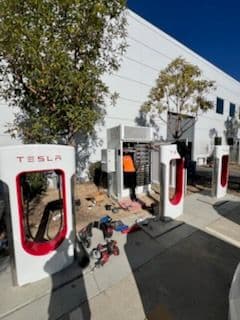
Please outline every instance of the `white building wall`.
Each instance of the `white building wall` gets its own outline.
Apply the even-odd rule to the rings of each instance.
[[[160,70],[165,67],[176,57],[181,56],[191,63],[198,65],[203,72],[203,77],[207,79],[216,81],[217,90],[209,97],[215,102],[217,96],[225,100],[224,115],[217,114],[215,109],[203,115],[198,121],[195,126],[194,135],[194,159],[208,154],[213,140],[210,139],[209,133],[211,129],[215,129],[219,136],[223,136],[224,128],[224,124],[229,112],[229,102],[235,103],[238,110],[240,103],[240,83],[177,41],[132,12],[128,10],[128,48],[119,71],[111,76],[105,76],[104,79],[109,86],[110,90],[119,93],[119,98],[115,107],[111,106],[107,107],[107,114],[105,120],[105,125],[98,127],[98,135],[102,140],[102,144],[95,150],[91,156],[91,161],[95,161],[100,160],[101,154],[101,148],[106,148],[106,129],[120,124],[136,126],[135,118],[139,115],[139,110],[141,106],[146,99],[150,90],[154,84]],[[3,124],[12,119],[12,111],[6,107],[1,106],[0,134],[3,134]],[[159,131],[156,135],[166,138],[167,132],[166,126],[163,122],[159,121]],[[9,138],[5,135],[0,137],[0,144],[9,144]]]
[[[203,73],[203,77],[208,80],[214,80],[216,83],[216,90],[208,97],[216,104],[216,96],[224,99],[224,114],[216,114],[216,108],[200,116],[195,125],[193,147],[194,152],[193,157],[196,160],[203,156],[205,157],[210,154],[214,139],[210,137],[210,133],[214,128],[218,135],[222,137],[224,144],[225,140],[224,132],[225,128],[224,124],[229,114],[229,102],[236,104],[236,112],[240,104],[240,83],[177,41],[129,10],[128,15],[128,49],[124,57],[122,65],[118,73],[111,76],[106,77],[106,81],[112,91],[116,91],[121,95],[115,108],[108,108],[108,114],[106,118],[106,126],[109,127],[113,126],[117,123],[136,125],[135,119],[139,114],[139,110],[141,106],[146,99],[150,90],[154,84],[160,70],[165,67],[176,57],[181,56],[191,63],[198,65]],[[158,135],[166,139],[166,126],[163,122],[159,121],[160,129]],[[95,158],[99,158],[98,154],[95,154]]]

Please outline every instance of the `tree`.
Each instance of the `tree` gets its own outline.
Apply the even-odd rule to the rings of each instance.
[[[102,79],[104,74],[118,69],[121,55],[126,49],[126,21],[124,12],[125,4],[124,0],[30,0],[0,0],[0,74],[1,94],[8,100],[10,104],[18,107],[13,125],[8,130],[15,136],[15,132],[26,142],[37,142],[48,143],[61,141],[67,144],[74,144],[74,137],[79,131],[84,135],[88,135],[94,132],[95,124],[104,118],[107,97],[112,99],[116,96],[110,93],[108,88]]]
[[[200,113],[205,112],[213,107],[213,103],[205,97],[214,86],[214,82],[202,79],[202,74],[200,69],[195,65],[188,63],[185,59],[178,57],[169,64],[165,69],[160,72],[155,85],[151,90],[147,101],[142,106],[140,110],[142,117],[150,116],[150,124],[156,123],[156,118],[159,117],[161,121],[167,124],[172,123],[169,128],[174,139],[178,140],[184,133],[192,127],[197,120]]]
[[[224,124],[226,129],[224,132],[226,137],[226,140],[231,139],[233,140],[233,142],[237,141],[239,128],[240,128],[240,123],[236,116],[232,117],[228,117]]]

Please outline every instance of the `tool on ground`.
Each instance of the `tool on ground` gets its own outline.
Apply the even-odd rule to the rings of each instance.
[[[115,231],[119,231],[121,232],[129,228],[128,227],[128,226],[124,224],[121,220],[116,220],[118,221],[113,221],[111,224],[113,227]]]
[[[89,248],[91,245],[92,229],[93,226],[92,223],[88,224],[87,226],[80,230],[80,232],[76,235],[78,236],[80,240],[86,248]]]
[[[105,207],[106,210],[108,211],[112,210],[112,205],[110,204],[106,204]]]
[[[124,209],[120,207],[114,207],[114,206],[110,204],[106,204],[105,207],[106,210],[108,211],[112,211],[112,213],[118,213],[120,209]]]
[[[113,207],[112,209],[112,213],[116,214],[117,213],[118,213],[120,208],[116,207]]]
[[[122,233],[126,234],[133,233],[133,232],[141,230],[141,229],[138,224],[135,224],[133,225],[127,229],[122,231]]]
[[[103,244],[99,243],[97,247],[93,249],[90,255],[92,258],[96,260],[95,262],[95,266],[98,267],[102,266],[106,263],[107,263],[111,255],[115,255],[115,256],[119,255],[120,251],[115,240],[109,240],[111,241],[107,241],[106,244]]]
[[[92,228],[96,228],[100,229],[103,233],[104,239],[111,238],[112,234],[113,234],[113,230],[124,233],[124,231],[128,230],[128,226],[124,224],[121,220],[114,221],[108,216],[104,216],[98,221],[90,223],[85,227],[78,232],[76,236],[77,240],[76,250],[76,254],[78,262],[81,267],[85,267],[89,264],[90,258],[88,253],[86,249],[90,248],[91,244],[91,239],[93,234],[92,232]],[[95,266],[104,265],[108,260],[111,254],[115,255],[119,255],[119,250],[116,241],[112,240],[111,241],[107,240],[106,245],[100,244],[96,248],[91,251],[90,256],[96,260]]]

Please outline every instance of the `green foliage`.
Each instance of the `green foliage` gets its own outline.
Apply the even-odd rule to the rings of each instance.
[[[45,173],[37,172],[33,172],[35,173],[29,173],[23,174],[22,179],[22,184],[24,196],[25,199],[29,199],[29,200],[33,199],[36,195],[40,195],[41,194],[47,190],[48,180],[47,182],[47,177]]]
[[[226,139],[231,138],[233,138],[235,141],[238,137],[238,133],[240,126],[240,122],[237,118],[236,116],[232,117],[228,117],[224,124],[225,124],[225,133]]]
[[[90,163],[89,167],[88,168],[88,177],[90,181],[94,182],[95,185],[99,187],[107,188],[107,177],[108,179],[106,172],[103,172],[101,166],[101,161],[97,161],[97,162]]]
[[[124,0],[31,0],[0,0],[0,82],[2,95],[15,106],[19,107],[14,124],[9,130],[13,135],[16,131],[26,142],[40,142],[44,143],[61,141],[72,144],[74,135],[78,132],[89,133],[93,132],[95,124],[103,119],[105,112],[105,102],[110,93],[108,88],[101,78],[104,74],[118,69],[121,55],[125,51],[126,21],[124,13],[125,5]]]
[[[94,181],[95,180],[96,172],[96,171],[100,172],[101,170],[101,162],[99,161],[91,163],[90,164],[88,168],[88,177],[90,181]]]
[[[206,96],[214,86],[214,82],[202,79],[202,74],[200,69],[196,65],[192,65],[182,58],[178,57],[169,64],[165,69],[161,71],[156,81],[156,85],[151,90],[147,101],[141,106],[141,113],[145,115],[149,114],[153,115],[152,120],[156,114],[161,120],[167,123],[166,116],[164,120],[164,114],[169,116],[174,115],[170,121],[174,121],[174,125],[172,126],[172,135],[175,139],[179,139],[195,122],[201,112],[205,112],[213,107],[213,103],[206,98]],[[195,118],[195,121],[191,121],[185,120],[190,116]]]

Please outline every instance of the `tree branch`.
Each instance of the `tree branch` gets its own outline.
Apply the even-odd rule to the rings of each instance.
[[[192,127],[194,126],[194,125],[197,121],[197,119],[195,119],[191,125],[183,130],[181,130],[181,136],[183,134],[187,131]]]

